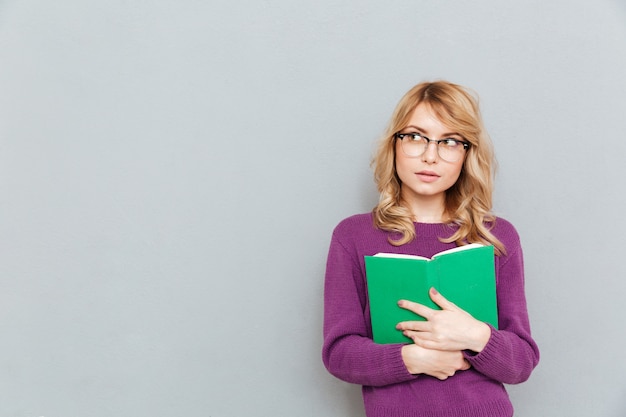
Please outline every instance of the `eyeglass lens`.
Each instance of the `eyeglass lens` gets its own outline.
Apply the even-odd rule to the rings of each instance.
[[[437,149],[438,154],[440,158],[448,162],[455,162],[462,158],[464,151],[463,143],[453,139],[446,140],[434,141],[417,134],[402,134],[398,136],[401,140],[401,144],[403,151],[407,156],[414,157],[418,157],[424,154],[427,150],[430,142],[434,142]]]

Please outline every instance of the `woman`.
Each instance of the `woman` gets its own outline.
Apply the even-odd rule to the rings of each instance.
[[[522,250],[517,232],[511,224],[491,214],[494,160],[491,143],[483,127],[477,101],[466,89],[450,82],[421,83],[411,89],[398,104],[373,162],[380,199],[372,213],[356,215],[342,221],[333,232],[326,268],[323,361],[330,373],[345,381],[362,385],[366,416],[395,417],[424,416],[432,417],[513,416],[513,408],[503,385],[525,382],[539,361],[539,351],[531,335],[525,299]],[[432,287],[430,297],[442,310],[434,310],[407,300],[398,300],[401,307],[423,316],[427,320],[398,323],[397,329],[415,342],[406,344],[377,344],[373,342],[366,284],[364,257],[381,252],[392,252],[430,257],[440,251],[473,242],[494,245],[499,329],[477,320],[447,300]]]

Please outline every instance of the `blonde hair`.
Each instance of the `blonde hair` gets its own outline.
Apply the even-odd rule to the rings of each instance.
[[[492,200],[493,182],[496,165],[492,143],[483,125],[477,98],[466,88],[444,81],[419,83],[406,93],[395,108],[388,126],[379,143],[378,149],[373,161],[374,175],[380,196],[379,202],[373,210],[375,226],[383,230],[400,233],[401,237],[397,240],[389,239],[392,244],[399,246],[412,241],[416,236],[412,213],[401,197],[401,182],[396,172],[395,159],[395,133],[406,127],[413,112],[417,106],[423,103],[429,107],[442,123],[458,132],[470,145],[465,158],[459,178],[453,186],[446,191],[445,206],[445,214],[449,223],[459,227],[451,237],[441,240],[445,242],[455,242],[458,246],[470,243],[480,243],[494,245],[496,253],[504,253],[505,249],[501,242],[489,231],[495,220],[492,210]]]

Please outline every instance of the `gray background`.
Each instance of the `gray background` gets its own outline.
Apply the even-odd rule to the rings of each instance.
[[[626,416],[625,283],[623,268],[626,96],[626,7],[624,1],[373,1],[168,1],[0,0],[0,416],[30,417],[181,416],[363,416],[359,388],[328,376],[320,361],[323,271],[330,234],[337,222],[350,214],[369,211],[377,199],[368,164],[375,144],[400,96],[418,81],[442,78],[469,86],[480,94],[484,116],[500,161],[494,210],[517,225],[525,246],[529,311],[543,360],[527,383],[509,388],[518,416]]]

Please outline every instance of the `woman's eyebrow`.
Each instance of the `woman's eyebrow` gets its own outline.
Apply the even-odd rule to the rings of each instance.
[[[404,130],[411,128],[416,130],[421,133],[426,134],[424,135],[428,136],[427,131],[417,126],[413,125],[408,125],[410,126],[406,126]],[[445,133],[441,136],[444,138],[452,136],[457,136],[462,138],[463,136],[460,134],[456,132],[448,132],[450,133]]]

